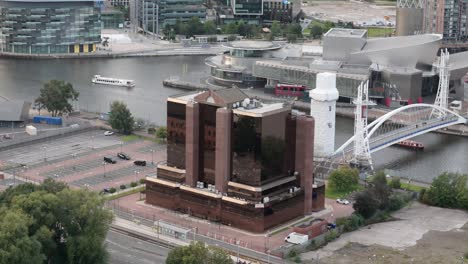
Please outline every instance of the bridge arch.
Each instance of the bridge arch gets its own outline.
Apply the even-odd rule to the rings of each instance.
[[[367,139],[370,139],[373,134],[387,121],[396,115],[407,110],[415,108],[427,109],[440,111],[440,112],[445,114],[443,118],[451,116],[454,122],[447,122],[433,127],[421,132],[415,133],[413,135],[402,138],[401,140],[407,139],[419,135],[427,133],[431,131],[450,126],[454,124],[465,123],[466,119],[457,113],[449,109],[446,109],[436,105],[430,104],[421,103],[419,104],[413,104],[398,108],[383,115],[378,118],[369,124],[366,128],[368,132]],[[333,156],[346,152],[345,149],[355,141],[355,137],[354,135],[349,139],[341,146],[334,152]],[[383,147],[371,152],[374,152],[387,146]],[[432,119],[437,121],[437,118]],[[427,119],[428,122],[431,119]]]

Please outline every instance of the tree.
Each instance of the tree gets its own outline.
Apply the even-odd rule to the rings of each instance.
[[[468,175],[463,175],[456,173],[443,173],[436,178],[432,183],[430,188],[424,193],[423,201],[431,205],[450,208],[463,208],[468,209],[468,186],[467,188]]]
[[[373,177],[371,182],[372,186],[371,190],[379,203],[379,208],[383,210],[387,209],[389,206],[389,199],[392,191],[390,187],[388,186],[386,176],[384,172],[382,171],[378,171]]]
[[[365,218],[368,218],[372,216],[376,211],[379,206],[379,202],[374,196],[373,192],[369,190],[364,190],[366,191],[361,192],[356,195],[355,203],[353,205],[354,210]]]
[[[223,250],[219,248],[211,247],[206,247],[204,243],[200,242],[195,242],[197,243],[192,243],[188,246],[178,247],[170,251],[166,260],[166,264],[233,264],[233,262],[227,253]]]
[[[205,34],[216,34],[217,32],[217,28],[215,22],[211,20],[204,22],[204,30]]]
[[[109,123],[113,129],[115,129],[124,134],[129,134],[133,131],[134,121],[132,115],[127,107],[125,103],[118,101],[114,101],[111,105],[111,110],[109,116]]]
[[[44,108],[54,116],[61,116],[64,114],[72,112],[73,110],[72,106],[69,101],[77,101],[80,92],[75,91],[70,83],[66,83],[61,80],[51,80],[44,84],[43,88],[41,88],[39,97],[35,101],[35,105],[40,109]]]
[[[104,243],[107,232],[112,219],[112,214],[107,210],[103,208],[104,200],[96,193],[85,190],[71,190],[66,185],[48,179],[42,184],[33,188],[28,184],[21,185],[9,189],[9,194],[1,197],[3,206],[0,210],[0,263],[106,263],[107,255]]]
[[[20,211],[10,210],[3,208],[0,211],[0,263],[35,264],[42,264],[45,256],[41,252],[41,243],[33,236],[29,236],[29,228],[34,221],[24,213]]]
[[[310,33],[313,38],[316,39],[321,37],[323,33],[323,30],[321,26],[317,25],[313,25],[310,29]]]
[[[299,24],[295,23],[290,23],[292,24],[288,24],[286,30],[288,34],[293,34],[297,36],[298,37],[302,37],[302,28]]]
[[[167,137],[167,128],[163,126],[159,127],[156,131],[156,136],[158,139],[165,140]]]
[[[281,35],[281,26],[279,22],[277,21],[273,21],[272,25],[270,29],[271,35],[273,39],[276,37]]]
[[[357,186],[359,182],[359,171],[356,169],[352,169],[349,167],[342,167],[332,172],[329,178],[328,183],[328,187],[332,189],[333,190],[341,192],[350,192],[356,189]]]
[[[187,23],[187,27],[186,36],[190,37],[194,35],[196,35],[203,34],[204,32],[204,25],[203,25],[198,17],[192,17]]]
[[[401,188],[401,184],[400,179],[399,177],[393,177],[390,182],[390,187],[395,189],[399,189]]]
[[[227,25],[223,26],[223,30],[222,30],[224,34],[237,34],[238,32],[237,24],[235,23],[228,23]]]

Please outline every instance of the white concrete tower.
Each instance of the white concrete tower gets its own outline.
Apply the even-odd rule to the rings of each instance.
[[[316,88],[310,91],[309,94],[311,98],[311,108],[310,115],[314,117],[315,123],[314,146],[314,160],[320,160],[333,154],[334,150],[335,134],[335,122],[336,102],[339,96],[336,86],[336,73],[317,73],[316,82]]]

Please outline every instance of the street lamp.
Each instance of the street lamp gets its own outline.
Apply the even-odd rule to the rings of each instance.
[[[266,241],[267,247],[266,246],[267,259],[267,263],[270,264],[270,257],[269,242],[269,234],[267,234],[269,233],[265,234]]]
[[[75,162],[77,154],[75,153],[72,154],[73,162],[73,170],[77,169],[74,167],[76,166]]]
[[[120,151],[122,154],[123,141],[120,141]]]
[[[44,151],[44,162],[47,161],[47,147],[45,146],[43,147]]]
[[[104,177],[106,177],[106,162],[101,163],[103,164],[104,172]]]
[[[237,249],[237,262],[239,262],[239,247],[240,241],[236,239]]]
[[[154,165],[154,149],[151,149],[152,157],[152,159],[151,164]]]
[[[138,182],[137,177],[138,179],[138,174],[141,172],[137,170],[133,171],[135,172],[135,182]]]

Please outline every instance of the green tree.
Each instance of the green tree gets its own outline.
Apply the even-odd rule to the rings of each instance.
[[[204,25],[203,25],[198,17],[192,17],[187,23],[187,27],[186,36],[190,37],[196,35],[204,34]]]
[[[33,219],[21,211],[13,210],[9,210],[3,207],[0,211],[0,263],[31,264],[41,264],[45,258],[44,254],[41,253],[41,243],[37,240],[35,236],[30,236],[29,227],[34,223]]]
[[[332,188],[330,189],[341,192],[349,192],[354,190],[357,188],[359,181],[359,171],[356,169],[352,169],[349,167],[342,167],[332,172],[328,180],[328,188]]]
[[[383,210],[387,209],[389,206],[389,199],[392,191],[390,187],[388,186],[386,176],[384,172],[382,171],[378,171],[373,177],[371,182],[372,186],[371,191],[373,192],[374,196],[379,202],[379,208]]]
[[[167,128],[163,126],[159,127],[156,131],[156,136],[158,139],[165,140],[167,137]]]
[[[233,264],[233,262],[229,256],[226,252],[219,248],[210,247],[206,247],[204,243],[200,242],[195,242],[197,243],[192,243],[188,246],[178,247],[170,251],[166,260],[166,264]]]
[[[390,187],[395,189],[399,189],[401,188],[401,184],[400,179],[399,177],[393,177],[390,182]]]
[[[127,107],[125,103],[119,101],[115,101],[111,103],[111,108],[109,116],[109,121],[108,121],[112,128],[115,129],[124,134],[129,134],[133,131],[134,121],[132,115]]]
[[[302,37],[302,26],[301,28],[300,24],[294,23],[290,23],[292,24],[288,24],[286,28],[287,34],[293,34],[297,36],[298,37]]]
[[[61,80],[51,80],[44,84],[43,88],[41,88],[39,97],[35,100],[35,104],[38,108],[42,109],[46,109],[54,116],[60,116],[64,114],[69,113],[73,111],[72,104],[71,106],[70,101],[75,101],[78,99],[79,93],[73,89],[72,85]]]
[[[107,210],[103,208],[104,200],[96,193],[85,190],[71,190],[66,185],[47,179],[43,184],[33,188],[28,184],[21,185],[9,189],[9,194],[1,197],[3,206],[0,210],[0,263],[106,263],[107,257],[104,242],[113,215]],[[16,254],[11,245],[19,245],[23,247],[20,251],[23,258],[9,258],[13,261],[2,262],[10,257],[5,253]],[[14,234],[9,241],[8,234],[1,237],[4,232],[1,230],[8,230],[9,234]],[[11,220],[18,217],[22,220]],[[11,230],[19,230],[15,234]],[[39,261],[34,260],[39,257]],[[2,244],[4,242],[9,245]]]
[[[237,34],[238,32],[237,24],[232,22],[233,23],[229,23],[226,25],[224,25],[222,30],[224,34]]]
[[[361,192],[356,195],[355,202],[353,205],[354,210],[365,218],[368,218],[372,216],[376,211],[379,206],[379,202],[374,196],[373,192],[369,190],[364,190],[366,191]]]
[[[442,207],[453,208],[468,208],[468,189],[467,185],[468,175],[464,175],[456,173],[443,173],[436,178],[432,183],[430,188],[424,193],[423,201],[429,204]]]
[[[276,37],[280,36],[282,33],[281,26],[279,21],[273,21],[272,25],[270,29],[270,32],[273,39]]]
[[[316,39],[321,38],[322,34],[323,34],[323,30],[321,26],[317,25],[313,25],[310,29],[310,33],[312,37],[312,38]]]
[[[211,20],[204,22],[204,30],[205,34],[216,34],[217,32],[217,28],[215,22]]]

